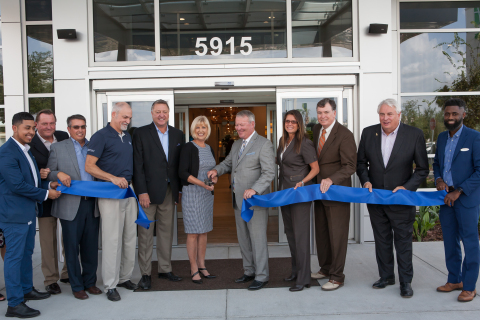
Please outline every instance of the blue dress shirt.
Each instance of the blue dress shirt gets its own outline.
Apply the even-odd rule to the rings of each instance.
[[[453,156],[461,134],[463,130],[463,124],[462,126],[451,138],[449,133],[448,132],[448,137],[445,149],[444,168],[444,172],[442,173],[444,182],[449,186],[453,186],[453,180],[451,171],[451,167],[453,159]]]
[[[169,138],[168,134],[169,130],[167,125],[167,129],[165,133],[163,133],[159,130],[157,126],[155,126],[163,149],[166,156],[167,161],[168,163],[168,158],[169,142]]]
[[[72,141],[74,146],[78,164],[80,172],[81,180],[84,181],[94,181],[93,177],[88,173],[85,170],[85,163],[88,149],[87,144],[88,146],[88,141],[89,140],[85,139],[85,143],[83,147],[78,143],[75,139],[71,138]]]

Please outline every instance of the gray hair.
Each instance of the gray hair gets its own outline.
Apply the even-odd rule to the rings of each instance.
[[[247,110],[242,110],[236,114],[236,117],[248,117],[248,119],[250,123],[255,121],[255,116],[251,111]]]
[[[153,110],[155,106],[155,105],[159,104],[163,104],[167,106],[168,110],[170,110],[169,106],[166,100],[161,99],[157,99],[159,100],[154,101],[151,107],[151,111],[153,111]]]
[[[377,113],[380,113],[380,108],[384,105],[395,108],[397,114],[400,114],[402,110],[401,111],[401,107],[395,99],[390,98],[388,99],[382,100],[379,104],[377,108]]]
[[[129,105],[127,102],[117,102],[117,104],[116,102],[112,108],[112,113],[115,112],[117,114],[121,109],[125,107],[129,107],[131,109],[130,103]]]

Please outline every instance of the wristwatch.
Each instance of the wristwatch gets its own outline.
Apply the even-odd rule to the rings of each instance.
[[[463,189],[459,187],[460,188],[455,189],[461,194],[463,194]]]
[[[301,184],[302,182],[302,188],[304,185],[304,183],[302,179]]]

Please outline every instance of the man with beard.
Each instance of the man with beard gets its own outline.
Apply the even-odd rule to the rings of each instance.
[[[448,272],[448,279],[446,284],[437,288],[437,292],[450,292],[456,290],[462,290],[457,301],[464,302],[472,301],[476,294],[476,283],[479,275],[480,253],[478,228],[480,195],[480,133],[463,125],[466,105],[463,100],[454,98],[446,101],[444,108],[444,124],[448,131],[440,133],[437,140],[437,147],[433,166],[437,190],[445,190],[449,193],[444,198],[445,205],[440,206],[440,218],[443,234],[446,264]],[[462,264],[462,253],[460,245],[462,239],[465,255]]]
[[[98,198],[98,206],[102,220],[101,226],[102,234],[102,276],[108,299],[112,301],[118,301],[122,299],[116,289],[117,285],[130,290],[137,290],[137,285],[133,284],[130,280],[134,267],[135,259],[136,235],[136,228],[135,221],[137,217],[137,207],[135,198],[117,199]],[[98,180],[111,182],[123,189],[128,188],[131,182],[133,174],[133,150],[131,136],[126,132],[132,117],[132,108],[127,102],[118,102],[112,107],[111,122],[104,128],[98,131],[93,135],[89,144],[85,166],[85,170]]]
[[[372,192],[372,188],[390,190],[394,193],[401,189],[415,191],[428,175],[429,168],[424,135],[420,129],[400,123],[401,115],[401,108],[394,99],[386,99],[379,103],[377,110],[379,116],[380,124],[368,127],[363,130],[357,156],[357,174],[363,187]],[[373,284],[373,289],[382,289],[389,285],[395,284],[394,258],[393,245],[396,251],[400,286],[400,295],[405,298],[411,298],[414,292],[410,284],[413,278],[412,251],[412,235],[416,212],[415,206],[397,205],[385,205],[369,204],[368,206],[375,242],[376,258],[379,271],[380,279]]]

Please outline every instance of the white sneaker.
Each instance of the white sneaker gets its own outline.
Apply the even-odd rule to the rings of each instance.
[[[333,280],[331,280],[329,281],[323,285],[321,286],[322,290],[328,291],[332,291],[337,289],[343,286],[343,283],[338,282]]]
[[[316,273],[311,273],[311,278],[314,279],[322,279],[328,277],[322,273],[320,271]]]

